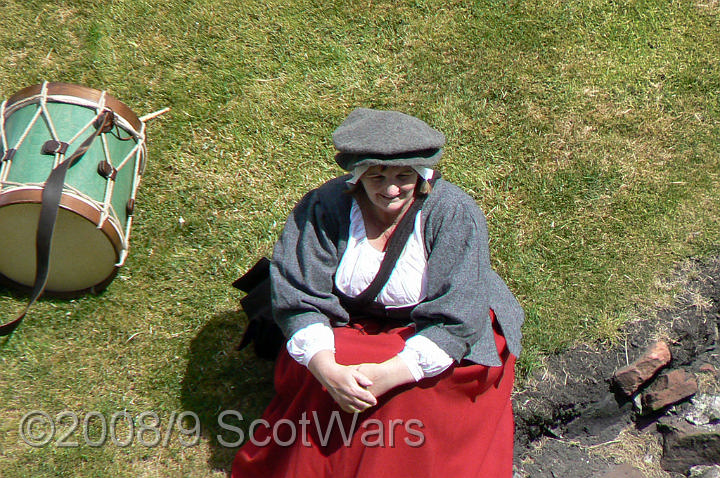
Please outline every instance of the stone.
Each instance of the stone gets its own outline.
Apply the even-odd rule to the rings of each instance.
[[[695,425],[704,425],[717,422],[720,422],[720,395],[697,394],[691,401],[691,407],[683,414],[686,420]]]
[[[714,374],[717,372],[715,368],[712,364],[708,363],[705,363],[699,367],[699,371]]]
[[[643,413],[654,412],[681,401],[697,393],[698,389],[697,381],[694,375],[681,369],[675,369],[659,375],[642,395],[642,409]]]
[[[690,470],[689,478],[720,478],[720,466],[716,465],[710,466],[701,465],[699,466],[693,466]]]
[[[663,434],[663,455],[661,459],[661,467],[667,471],[675,472],[687,475],[692,467],[703,465],[711,465],[720,464],[720,425],[712,425],[695,426],[680,418],[665,416],[658,420],[658,430]]]
[[[613,376],[612,381],[617,389],[629,397],[636,393],[639,388],[656,374],[661,369],[671,362],[672,356],[670,351],[666,342],[662,341],[658,341],[648,348],[643,353],[639,358],[629,365],[617,370]]]
[[[601,474],[597,474],[592,478],[645,478],[645,475],[641,471],[634,467],[627,464],[614,465],[609,471]]]

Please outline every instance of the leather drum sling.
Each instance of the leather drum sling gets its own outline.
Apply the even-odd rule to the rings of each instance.
[[[50,256],[53,234],[67,171],[87,152],[93,142],[101,133],[110,131],[114,124],[114,113],[110,110],[105,110],[99,115],[95,125],[95,131],[78,147],[74,153],[59,164],[52,170],[46,182],[42,192],[42,201],[36,238],[36,270],[35,279],[29,301],[25,308],[17,318],[0,326],[0,336],[6,336],[12,333],[20,324],[32,306],[43,293],[48,279]]]

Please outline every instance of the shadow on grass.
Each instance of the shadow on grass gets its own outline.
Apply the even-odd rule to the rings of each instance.
[[[250,350],[237,351],[246,319],[243,312],[227,311],[217,315],[209,321],[192,341],[188,353],[188,364],[182,383],[181,398],[184,410],[195,412],[199,418],[203,438],[210,445],[211,453],[208,464],[214,469],[229,472],[235,454],[240,446],[232,446],[248,436],[249,424],[261,415],[273,396],[273,363],[255,357]],[[242,419],[236,414],[219,421],[222,411],[240,412]]]
[[[2,277],[0,275],[0,297],[5,298],[9,298],[18,301],[26,301],[29,295],[12,288],[2,281]],[[14,321],[25,308],[25,304],[19,304],[17,309],[6,313],[4,317],[0,318],[0,325],[6,324]],[[10,341],[14,332],[14,331],[0,337],[0,350]]]
[[[32,288],[11,282],[0,273],[0,298],[6,298],[17,302],[15,309],[10,311],[0,318],[0,325],[6,325],[14,321],[19,317],[21,313],[25,313],[29,316],[33,313],[32,308],[25,310],[32,294]],[[82,297],[82,293],[47,293],[43,292],[34,304],[38,304],[46,300],[49,300],[56,303],[68,303],[75,299]],[[5,335],[0,336],[0,350],[8,344],[17,330],[22,328],[22,320],[15,325],[11,332],[5,331]],[[103,291],[98,291],[95,295],[100,295]]]

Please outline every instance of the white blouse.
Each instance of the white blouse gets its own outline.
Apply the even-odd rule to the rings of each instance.
[[[421,211],[416,214],[413,232],[401,254],[387,282],[378,295],[376,300],[387,307],[404,307],[414,305],[426,298],[427,274],[427,259],[422,234],[423,228]],[[335,284],[338,290],[351,297],[359,295],[373,280],[379,269],[385,253],[374,248],[368,241],[361,211],[357,203],[353,201],[350,216],[350,233],[347,247],[342,257],[335,276]],[[453,362],[452,358],[433,342],[425,337],[416,335],[407,340],[404,348],[398,355],[408,367],[416,381],[422,378],[437,375],[449,367]],[[316,322],[296,332],[287,343],[287,351],[298,362],[306,366],[314,355],[321,350],[334,350],[334,338],[331,327]]]
[[[387,282],[378,295],[376,300],[387,307],[402,307],[414,305],[422,301],[426,297],[427,275],[427,263],[422,231],[422,218],[419,211],[415,218],[413,232],[409,238]],[[377,274],[385,254],[371,245],[367,237],[363,217],[357,202],[353,200],[351,211],[351,222],[348,243],[335,275],[335,284],[339,291],[350,297],[355,297],[368,287]]]

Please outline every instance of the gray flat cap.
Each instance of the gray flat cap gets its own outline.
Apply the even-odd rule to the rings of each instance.
[[[360,108],[353,111],[347,118],[334,132],[332,136],[333,143],[338,151],[334,160],[344,169],[350,171],[358,166],[367,165],[371,166],[379,164],[391,166],[421,166],[430,167],[437,163],[442,154],[442,147],[445,143],[445,136],[418,118],[399,112]]]

